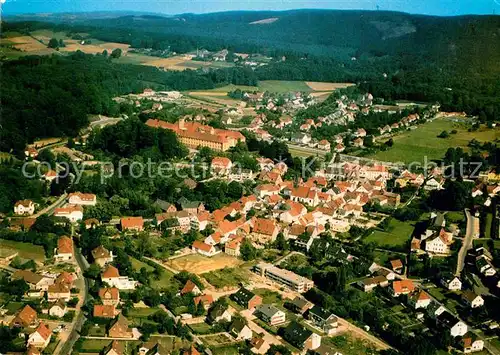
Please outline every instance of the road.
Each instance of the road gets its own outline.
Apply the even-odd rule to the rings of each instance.
[[[80,291],[78,304],[76,306],[76,314],[70,326],[70,332],[65,341],[61,340],[54,351],[54,355],[64,355],[71,354],[75,343],[78,339],[80,337],[79,332],[86,319],[81,309],[87,300],[89,293],[89,287],[88,280],[82,276],[88,264],[83,259],[83,257],[80,250],[75,249],[75,258],[80,269],[78,275],[79,287]]]
[[[471,215],[469,209],[465,209],[465,212],[467,220],[467,224],[466,233],[465,237],[462,242],[462,246],[459,252],[458,256],[456,272],[456,276],[460,275],[464,267],[465,258],[468,251],[472,248],[474,236],[475,227],[475,223],[477,223],[477,218]]]
[[[51,215],[54,211],[56,208],[60,207],[65,204],[68,195],[66,192],[57,199],[54,203],[40,211],[36,214],[31,217],[33,218],[37,218],[42,215],[45,214]]]

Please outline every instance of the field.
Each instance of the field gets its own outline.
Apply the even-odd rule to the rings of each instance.
[[[389,248],[399,248],[404,247],[409,240],[412,233],[413,233],[414,227],[412,222],[402,222],[395,219],[391,219],[389,226],[386,231],[377,229],[364,239],[362,240],[366,243],[374,242],[380,246],[383,246]]]
[[[235,287],[240,284],[248,281],[250,272],[244,268],[241,267],[237,268],[224,268],[220,270],[208,272],[203,274],[203,277],[213,286],[218,289],[226,287]]]
[[[348,83],[337,83],[317,82],[306,82],[306,85],[310,87],[313,91],[333,91],[339,89],[347,88],[348,87],[353,86],[356,84]]]
[[[185,270],[192,273],[199,274],[210,272],[216,270],[222,269],[226,267],[235,267],[241,264],[241,261],[234,257],[227,255],[223,253],[220,253],[210,258],[203,256],[199,254],[194,254],[183,257],[177,258],[169,261],[168,265],[173,268],[180,271]]]
[[[35,245],[29,243],[25,243],[7,240],[0,240],[0,248],[2,251],[2,253],[6,253],[7,251],[18,252],[19,256],[24,259],[31,259],[42,262],[45,258],[45,255],[43,247]]]
[[[428,161],[435,159],[441,159],[449,147],[461,147],[467,150],[467,144],[474,138],[481,142],[493,141],[500,137],[500,128],[489,129],[482,126],[478,131],[472,132],[468,132],[468,127],[461,123],[457,123],[450,120],[441,118],[425,124],[419,125],[417,129],[399,134],[393,137],[394,144],[393,147],[386,151],[380,151],[368,157],[383,161],[400,162],[408,164],[412,162],[423,162],[426,156]],[[437,136],[443,131],[451,131],[456,130],[458,134],[450,134],[448,138],[438,138]]]

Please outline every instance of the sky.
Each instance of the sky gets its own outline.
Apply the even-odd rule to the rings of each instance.
[[[0,0],[3,14],[36,13],[69,12],[114,11],[131,11],[152,12],[169,14],[192,13],[202,13],[237,10],[281,10],[305,8],[334,9],[351,9],[376,10],[378,5],[379,10],[388,10],[430,15],[447,16],[470,14],[500,14],[500,0],[308,0],[175,0]]]

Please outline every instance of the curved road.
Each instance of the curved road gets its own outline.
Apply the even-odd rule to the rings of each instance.
[[[456,276],[459,276],[462,271],[464,267],[465,258],[468,251],[473,247],[474,232],[476,228],[475,224],[477,223],[477,217],[472,216],[469,209],[465,209],[465,212],[467,220],[467,225],[465,238],[463,239],[462,246],[459,252],[458,256],[456,272]]]

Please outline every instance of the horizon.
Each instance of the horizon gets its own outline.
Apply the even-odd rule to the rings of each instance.
[[[294,10],[378,11],[401,12],[416,15],[438,16],[443,17],[471,15],[495,15],[500,12],[500,0],[443,0],[436,3],[435,0],[423,0],[419,1],[411,0],[358,0],[348,1],[340,0],[326,1],[322,0],[318,1],[285,0],[270,3],[263,0],[249,1],[240,4],[229,0],[193,0],[186,2],[175,0],[147,0],[140,2],[125,0],[118,1],[114,0],[48,0],[44,1],[36,0],[2,0],[1,11],[3,16],[18,15],[57,14],[69,13],[74,14],[82,13],[111,12],[134,12],[167,15],[176,15],[188,13],[199,14],[240,11],[273,11],[278,12]]]

